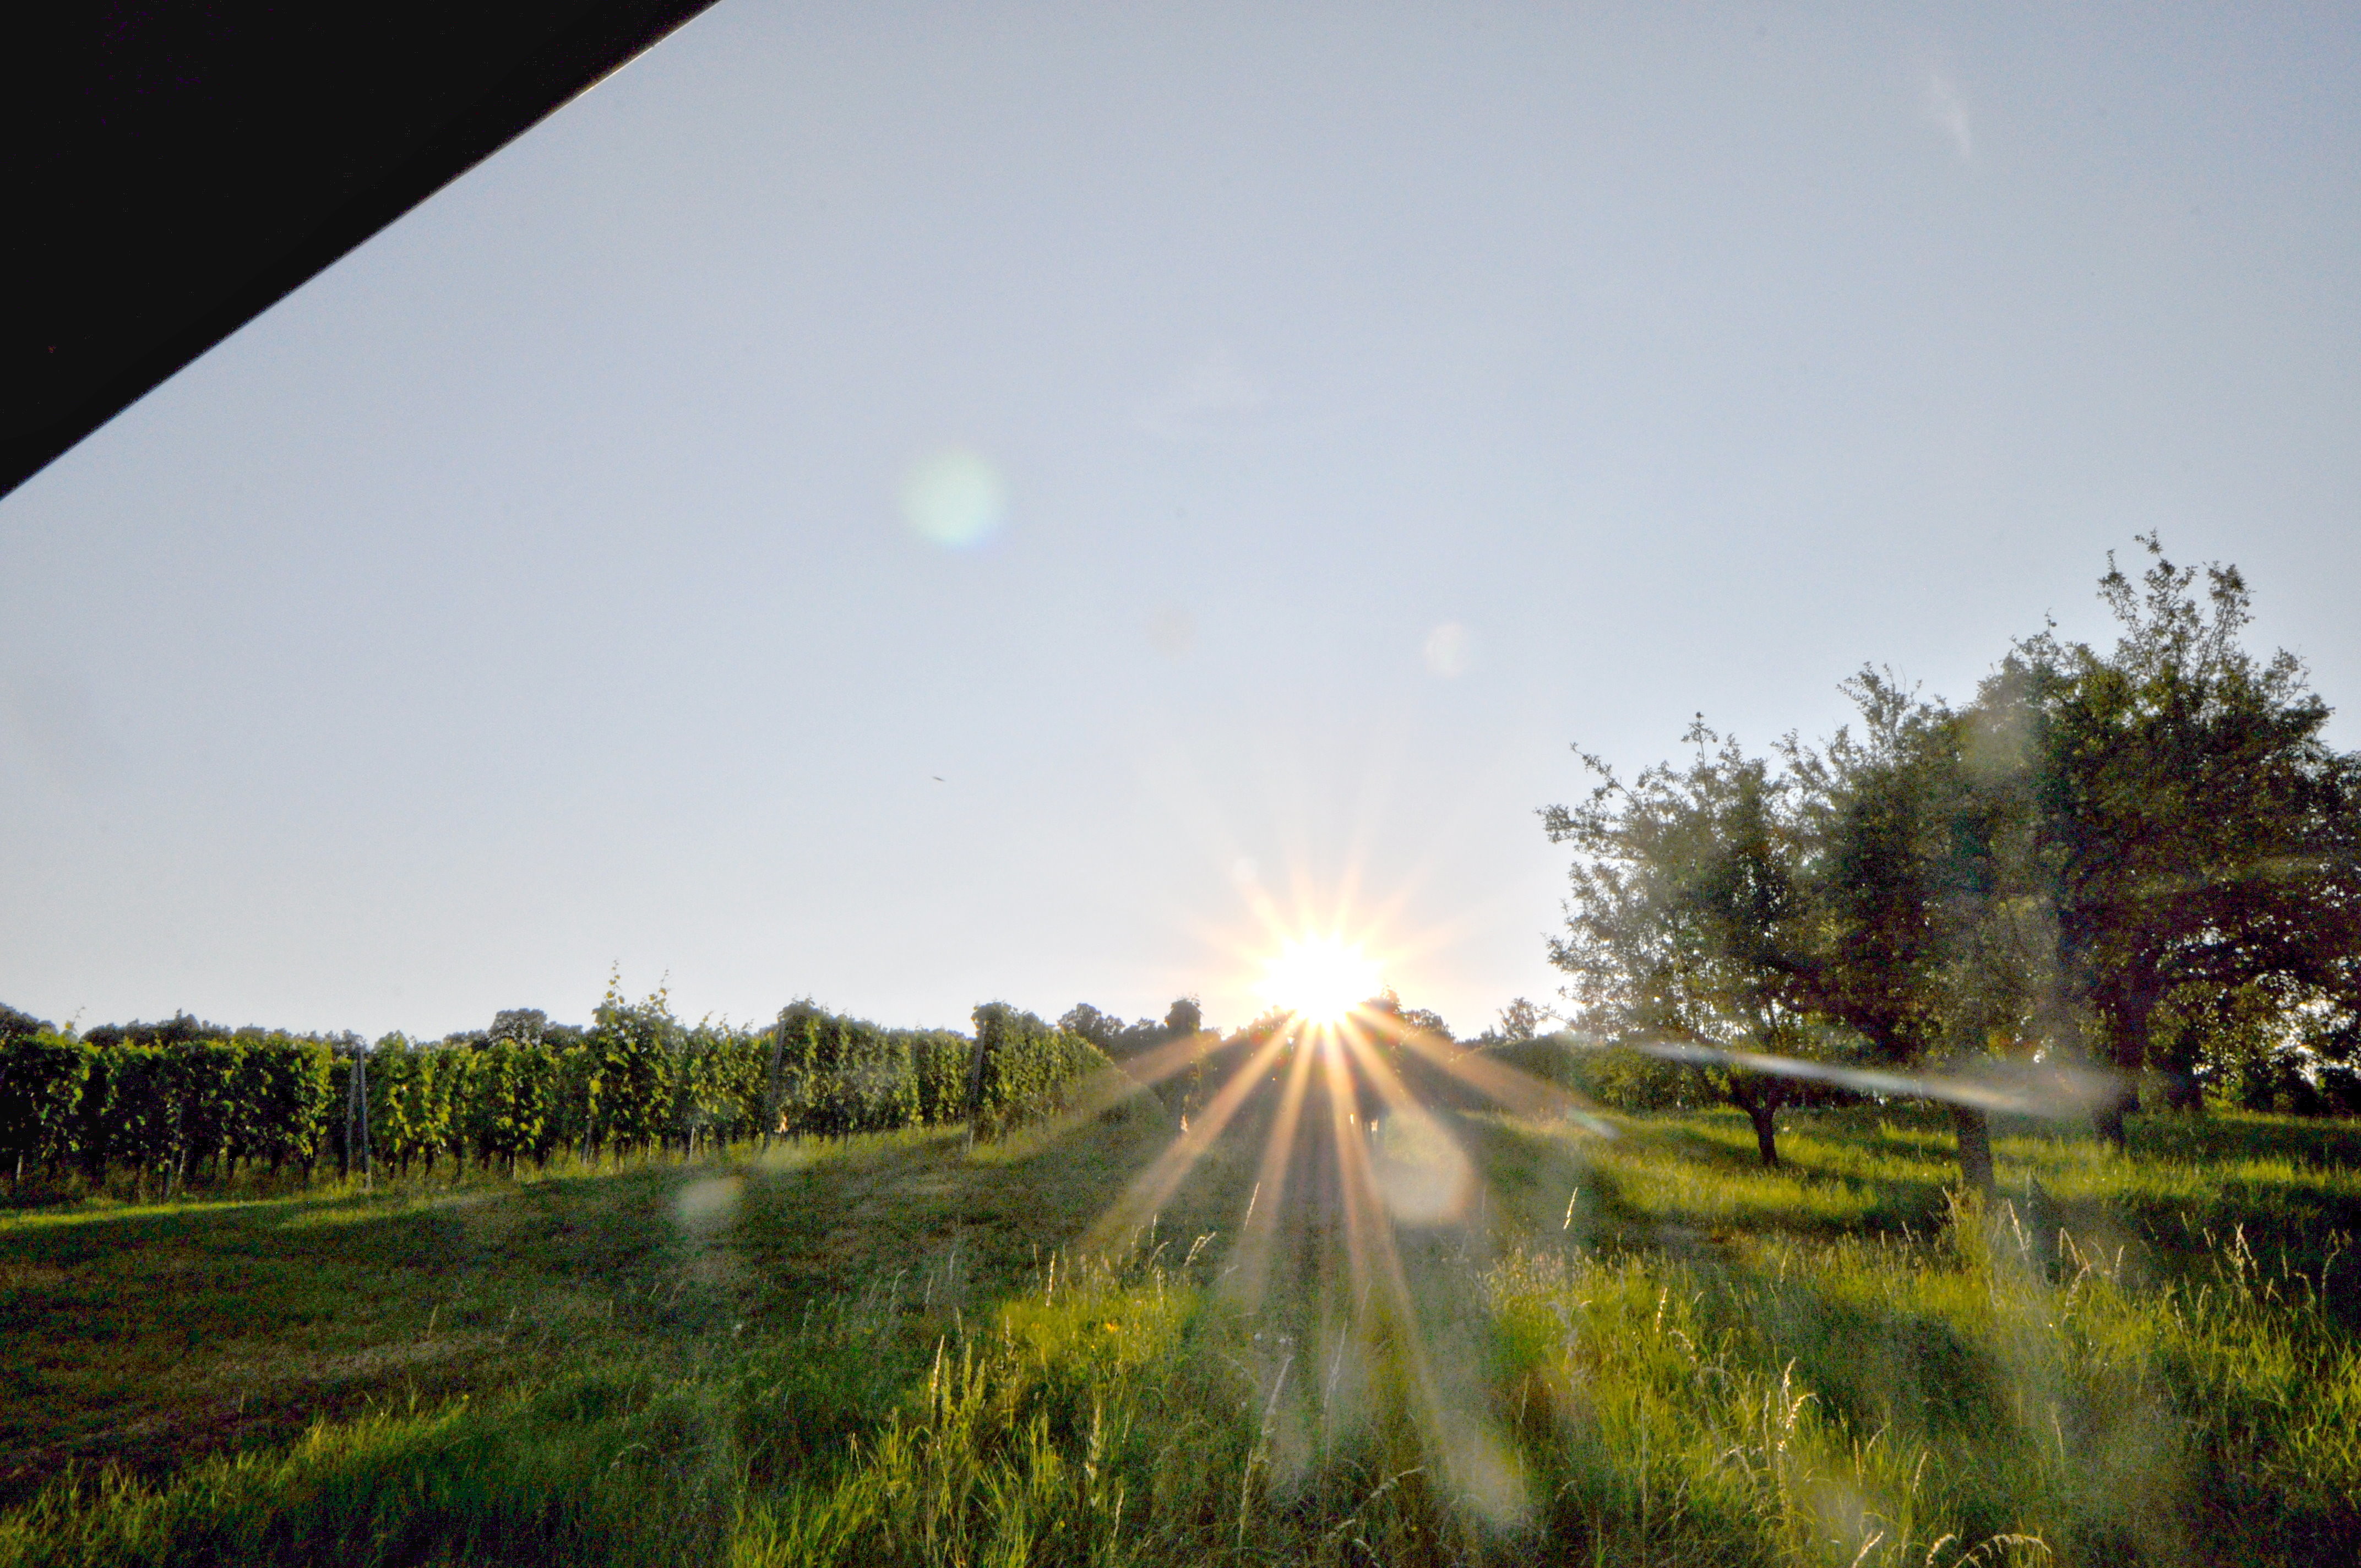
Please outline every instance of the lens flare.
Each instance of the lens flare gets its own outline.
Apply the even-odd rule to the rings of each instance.
[[[1001,477],[989,462],[974,452],[957,448],[935,453],[914,465],[906,477],[902,495],[905,515],[914,532],[939,545],[956,549],[975,546],[996,532],[1005,517],[1006,497]]]
[[[1466,674],[1471,663],[1470,636],[1466,628],[1457,621],[1445,621],[1435,626],[1427,636],[1422,650],[1426,665],[1434,674],[1448,679]]]
[[[1283,943],[1279,951],[1265,961],[1265,975],[1259,989],[1265,1000],[1313,1025],[1334,1025],[1378,992],[1381,966],[1357,945],[1334,935],[1295,938]]]

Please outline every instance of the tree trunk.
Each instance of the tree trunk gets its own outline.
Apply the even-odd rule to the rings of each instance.
[[[2204,1112],[2202,1090],[2195,1072],[2185,1067],[2165,1069],[2161,1075],[2161,1085],[2166,1106],[2172,1111],[2192,1115],[2202,1115]]]
[[[2124,1079],[2114,1091],[2101,1101],[2092,1113],[2093,1126],[2098,1137],[2116,1152],[2124,1152],[2126,1147],[2125,1116],[2140,1109],[2139,1092],[2136,1080]]]
[[[2125,1116],[2140,1109],[2137,1075],[2147,1066],[2152,1013],[2165,990],[2154,959],[2144,956],[2134,960],[2115,988],[2111,1004],[2101,1007],[2112,1025],[2111,1052],[2114,1068],[2120,1075],[2120,1091],[2093,1112],[2094,1127],[2100,1138],[2120,1153],[2126,1147]]]
[[[1780,1164],[1776,1146],[1775,1104],[1766,1102],[1757,1102],[1744,1107],[1756,1135],[1761,1163],[1766,1168],[1777,1168]]]
[[[1962,1184],[1989,1197],[1994,1191],[1994,1170],[1988,1118],[1982,1108],[1955,1104],[1949,1108],[1956,1134]]]

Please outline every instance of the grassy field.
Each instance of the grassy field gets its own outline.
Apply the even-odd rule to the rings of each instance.
[[[2361,1554],[2361,1261],[2345,1253],[2361,1210],[2361,1130],[2265,1118],[2136,1122],[2129,1158],[2030,1128],[1999,1140],[2002,1202],[1987,1209],[1951,1198],[1949,1137],[1932,1121],[1889,1109],[1795,1117],[1782,1140],[1787,1168],[1761,1171],[1744,1122],[1717,1115],[1621,1121],[1612,1140],[1498,1116],[1457,1122],[1477,1180],[1397,1125],[1373,1140],[1378,1176],[1414,1224],[1353,1223],[1315,1141],[1282,1168],[1263,1163],[1265,1113],[1245,1115],[1139,1232],[1087,1253],[1082,1238],[1176,1131],[1151,1102],[1044,1144],[969,1147],[957,1133],[893,1135],[715,1161],[186,1205],[24,1212],[0,1221],[0,1563],[2349,1563]]]

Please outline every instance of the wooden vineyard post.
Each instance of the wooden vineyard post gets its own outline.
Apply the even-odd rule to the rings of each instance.
[[[348,1081],[346,1135],[348,1165],[363,1176],[365,1190],[371,1186],[368,1134],[368,1115],[366,1073],[367,1047],[357,1046]]]
[[[766,1152],[770,1149],[777,1128],[784,1050],[787,1022],[784,1011],[773,1030],[768,1057],[762,1141],[763,1149]]]
[[[967,1144],[972,1148],[977,1140],[978,1124],[981,1114],[988,1032],[984,1020],[980,1017],[976,1021],[976,1036],[968,1075],[967,1092]]]

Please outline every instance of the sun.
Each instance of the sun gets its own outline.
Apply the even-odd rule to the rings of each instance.
[[[1282,943],[1278,953],[1265,960],[1265,975],[1259,989],[1266,1000],[1314,1025],[1334,1025],[1378,992],[1380,964],[1338,935],[1291,938]]]

